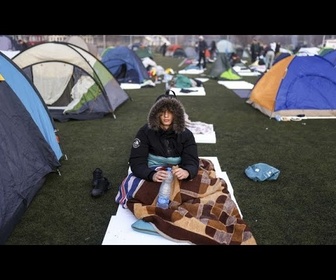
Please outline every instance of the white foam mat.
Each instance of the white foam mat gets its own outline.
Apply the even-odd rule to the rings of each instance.
[[[218,84],[220,84],[228,88],[229,89],[251,89],[255,86],[253,84],[245,81],[218,81]]]
[[[157,235],[143,233],[133,230],[131,225],[138,220],[129,209],[124,209],[120,204],[115,216],[114,214],[111,218],[103,240],[101,245],[190,245],[190,242],[179,242]],[[241,215],[240,210],[235,198],[232,186],[226,172],[222,171],[217,157],[200,156],[200,158],[204,158],[212,161],[213,162],[216,173],[217,176],[223,178],[226,182],[232,199],[236,202],[238,209]]]
[[[203,83],[207,82],[209,79],[210,78],[200,78],[198,77],[193,79],[198,80],[202,82]]]
[[[201,69],[188,69],[186,70],[179,70],[178,73],[181,74],[201,74],[205,71]]]
[[[155,235],[138,232],[132,229],[131,225],[138,220],[136,218],[133,214],[129,209],[124,209],[120,204],[116,215],[111,217],[102,245],[180,245],[188,245],[191,243],[181,243],[174,241],[168,239],[158,235]]]
[[[129,83],[121,83],[120,86],[122,89],[139,89],[141,88],[141,84]]]
[[[204,87],[193,87],[185,88],[185,90],[191,90],[191,92],[185,93],[181,92],[182,88],[171,87],[170,89],[174,91],[176,95],[181,96],[205,96],[206,94]]]
[[[259,72],[258,72],[254,71],[256,72],[252,71],[250,72],[236,72],[241,76],[258,76],[262,74]]]
[[[241,76],[257,76],[261,75],[261,73],[257,71],[253,71],[249,68],[247,67],[233,66],[233,69]]]

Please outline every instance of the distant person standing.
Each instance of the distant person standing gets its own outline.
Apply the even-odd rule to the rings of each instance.
[[[254,38],[250,46],[251,59],[251,63],[253,63],[257,60],[261,53],[261,48],[260,43],[257,41],[258,40]]]
[[[208,48],[207,42],[205,41],[203,36],[199,36],[198,47],[199,55],[198,62],[197,66],[200,67],[202,66],[205,71],[206,68],[206,51]]]
[[[167,46],[166,41],[161,47],[162,56],[165,56],[167,50]]]
[[[198,55],[199,51],[199,46],[198,48],[199,43],[197,40],[195,43],[195,51]]]
[[[265,67],[265,71],[267,71],[272,67],[274,60],[275,54],[274,50],[271,46],[270,44],[266,45],[265,44],[264,53]]]
[[[28,48],[28,46],[26,42],[24,40],[20,39],[18,41],[18,50],[22,51]]]
[[[278,55],[280,52],[281,45],[280,42],[277,42],[275,46],[275,55]]]
[[[213,61],[214,60],[216,59],[217,49],[216,42],[214,41],[212,41],[210,45],[210,57]]]

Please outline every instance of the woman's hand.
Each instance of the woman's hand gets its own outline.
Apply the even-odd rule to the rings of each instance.
[[[189,177],[189,173],[187,170],[180,168],[173,168],[172,171],[173,175],[174,175],[180,180],[186,179]],[[168,176],[168,172],[165,170],[158,170],[153,176],[153,181],[156,182],[160,182],[164,181],[167,177]]]
[[[185,179],[189,177],[189,172],[187,170],[180,168],[174,168],[172,171],[175,176],[180,180],[181,180]]]
[[[168,176],[168,172],[165,170],[159,170],[155,173],[154,174],[152,178],[154,182],[161,182],[165,180]]]

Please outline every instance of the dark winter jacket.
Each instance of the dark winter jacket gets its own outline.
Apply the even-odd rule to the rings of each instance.
[[[203,52],[204,53],[208,48],[208,46],[205,40],[200,40],[198,45],[199,51],[199,52]]]
[[[132,146],[129,161],[130,166],[132,171],[135,176],[152,182],[155,171],[148,166],[148,158],[149,154],[166,158],[171,157],[180,157],[181,161],[178,165],[189,172],[189,177],[186,179],[192,179],[197,175],[199,164],[197,145],[193,133],[186,127],[185,118],[185,111],[181,102],[174,97],[169,97],[165,96],[157,100],[150,110],[147,119],[147,123],[141,127],[137,133]],[[174,117],[172,129],[166,131],[160,128],[160,113],[164,111],[167,109],[173,113]]]

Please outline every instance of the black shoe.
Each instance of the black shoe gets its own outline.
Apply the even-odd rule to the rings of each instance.
[[[108,190],[111,188],[111,184],[107,178],[103,177],[97,181],[97,185],[92,189],[91,194],[94,197],[98,197],[102,195]]]
[[[92,186],[93,188],[97,187],[98,183],[99,180],[103,178],[103,173],[101,169],[100,168],[96,168],[93,172]]]

